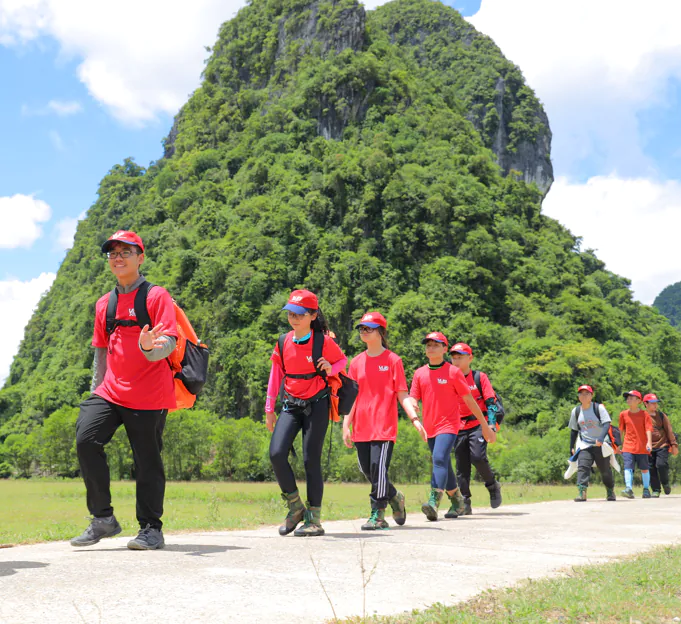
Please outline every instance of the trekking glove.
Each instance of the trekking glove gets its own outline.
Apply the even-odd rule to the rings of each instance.
[[[486,400],[487,414],[487,418],[489,426],[494,426],[496,423],[496,414],[498,410],[495,398],[490,398]]]

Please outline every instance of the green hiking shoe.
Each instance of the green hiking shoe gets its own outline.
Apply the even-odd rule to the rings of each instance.
[[[648,488],[644,488],[643,491],[642,498],[647,499],[648,499],[652,498],[650,490]]]
[[[616,501],[616,497],[615,493],[614,488],[606,488],[606,501]]]
[[[279,534],[282,536],[288,535],[295,530],[299,523],[303,521],[306,508],[301,499],[297,490],[295,492],[288,494],[282,492],[281,496],[288,506],[289,510],[283,525],[279,527]]]
[[[459,489],[457,488],[451,496],[448,492],[447,495],[451,503],[449,510],[445,514],[445,518],[449,519],[456,518],[461,515],[464,515],[465,509],[465,505],[463,496],[461,494]]]
[[[389,502],[393,512],[392,514],[393,518],[397,525],[401,526],[405,524],[406,520],[406,513],[405,496],[401,491],[397,491],[397,493]]]
[[[438,513],[439,505],[443,495],[443,491],[441,490],[431,489],[429,500],[422,505],[422,510],[429,521],[438,521]]]
[[[623,496],[624,496],[629,499],[634,499],[635,497],[633,490],[630,488],[626,488],[626,489],[622,491]]]
[[[587,489],[585,486],[581,485],[579,486],[578,487],[578,496],[573,500],[576,502],[586,502],[587,500]]]
[[[304,513],[304,524],[295,530],[294,536],[300,536],[304,537],[311,536],[323,536],[325,532],[321,524],[321,507],[310,507],[308,502],[308,506]]]
[[[660,498],[661,494],[661,492],[659,491],[653,491],[652,493],[652,497],[655,498]]]
[[[361,530],[369,531],[370,530],[381,530],[390,529],[389,525],[385,519],[385,510],[372,509],[371,514],[369,518],[366,523],[361,526]]]

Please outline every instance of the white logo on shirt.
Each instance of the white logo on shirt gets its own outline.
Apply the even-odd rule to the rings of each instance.
[[[447,384],[447,379],[443,379],[439,378],[437,380],[439,384]]]
[[[313,361],[313,360],[312,356],[307,356],[306,358],[309,363],[312,363]]]
[[[380,366],[379,364],[378,369],[381,372],[386,372],[389,370],[389,366]]]
[[[474,384],[472,385],[469,386],[469,387],[471,391],[476,390],[477,390],[477,386]]]
[[[132,317],[136,317],[135,309],[133,308],[129,308],[128,314]]]

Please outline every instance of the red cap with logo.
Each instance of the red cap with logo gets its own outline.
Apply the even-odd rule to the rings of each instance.
[[[113,245],[117,242],[138,246],[144,254],[144,245],[142,239],[135,232],[129,231],[119,230],[110,237],[102,246],[102,252],[104,253],[108,252]]]
[[[472,351],[471,347],[467,344],[463,343],[457,343],[450,349],[450,353],[456,353],[468,355],[472,355]]]
[[[640,392],[636,390],[634,390],[627,392],[623,393],[623,397],[626,398],[629,396],[633,396],[639,399],[640,400],[642,400],[642,396]]]
[[[582,391],[586,391],[593,394],[593,389],[591,386],[587,385],[581,385],[578,389],[578,393]]]
[[[387,321],[383,315],[378,312],[369,312],[365,313],[355,327],[364,326],[375,328],[379,327],[387,328]]]
[[[650,393],[648,394],[647,394],[643,397],[643,401],[647,403],[654,403],[659,402],[659,399],[656,394]]]
[[[428,334],[422,341],[423,345],[429,341],[435,341],[443,344],[448,348],[448,341],[446,337],[443,333],[439,332],[432,332]]]
[[[295,290],[290,294],[288,303],[281,309],[291,311],[297,314],[305,314],[309,309],[317,311],[319,307],[317,296],[313,293],[307,290]]]

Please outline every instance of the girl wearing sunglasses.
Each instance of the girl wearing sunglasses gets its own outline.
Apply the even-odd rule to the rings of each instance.
[[[361,526],[362,530],[373,530],[390,528],[385,519],[385,511],[389,503],[393,512],[393,518],[398,525],[403,525],[406,519],[405,498],[388,479],[388,472],[397,433],[398,421],[397,401],[401,405],[425,442],[426,434],[408,394],[408,388],[401,358],[387,347],[387,320],[379,312],[371,312],[364,315],[357,325],[361,341],[366,344],[366,350],[352,360],[348,375],[359,383],[359,392],[351,413],[345,417],[343,425],[343,439],[348,448],[355,444],[361,471],[371,484],[371,514],[367,522]]]
[[[269,452],[274,472],[289,510],[284,523],[278,530],[281,536],[294,532],[294,536],[320,536],[325,534],[321,522],[321,510],[323,487],[321,456],[329,419],[329,392],[324,375],[333,375],[345,370],[347,358],[328,332],[316,295],[306,290],[294,290],[284,308],[288,314],[288,321],[292,328],[283,339],[283,355],[278,342],[271,357],[272,363],[266,403],[266,426],[272,434]],[[294,473],[288,459],[295,438],[302,430],[303,455],[307,485],[307,505],[303,504],[297,488]],[[313,363],[313,350],[314,338],[317,333],[323,334],[322,357]],[[283,381],[282,410],[278,420],[275,414],[276,399]],[[303,526],[296,528],[302,520]]]

